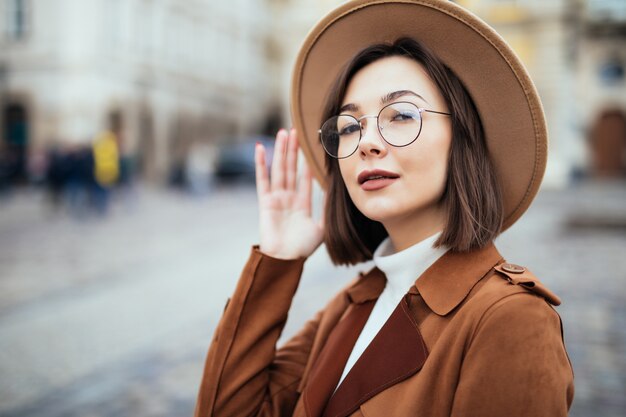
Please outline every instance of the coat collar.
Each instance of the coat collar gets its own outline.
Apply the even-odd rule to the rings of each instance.
[[[484,247],[467,252],[458,252],[449,250],[437,260],[417,278],[409,293],[421,295],[428,306],[432,311],[441,316],[445,316],[462,302],[477,282],[482,278],[496,265],[505,261],[504,260],[492,241]],[[361,303],[378,298],[385,286],[386,278],[383,272],[375,267],[366,273],[361,273],[357,282],[346,290],[349,300],[353,303]]]
[[[315,365],[303,394],[308,417],[344,417],[349,415],[364,402],[381,391],[410,377],[421,369],[429,354],[418,325],[410,311],[408,300],[411,294],[421,294],[428,307],[437,314],[446,315],[462,302],[477,282],[503,259],[491,243],[482,249],[464,253],[448,251],[437,260],[416,280],[414,285],[399,302],[396,308],[333,394],[335,388],[350,352],[374,304],[386,285],[386,278],[383,272],[375,267],[366,273],[361,273],[357,282],[346,290],[348,301],[353,304],[331,334]]]

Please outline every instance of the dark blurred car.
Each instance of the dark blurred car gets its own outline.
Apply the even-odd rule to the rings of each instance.
[[[262,142],[266,152],[266,166],[270,168],[273,154],[274,144],[274,139],[266,136],[257,136],[238,141],[233,140],[231,143],[226,143],[221,146],[219,150],[214,173],[216,180],[222,182],[255,182],[255,162],[254,158],[256,141]]]

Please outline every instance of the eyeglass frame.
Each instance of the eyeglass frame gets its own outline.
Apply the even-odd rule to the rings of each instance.
[[[355,153],[358,149],[359,143],[363,136],[362,134],[363,126],[360,121],[367,118],[376,118],[376,124],[378,132],[386,143],[395,147],[404,147],[409,145],[416,141],[420,134],[423,126],[422,120],[422,113],[426,112],[451,116],[453,114],[428,109],[418,106],[414,103],[407,101],[396,101],[398,102],[393,102],[386,105],[381,108],[377,115],[364,115],[358,118],[349,114],[340,114],[332,117],[346,116],[355,119],[360,128],[359,131],[359,139],[355,148],[348,156],[340,157],[331,155],[324,145],[321,137],[322,129],[318,129],[319,139],[326,153],[331,157],[335,159],[346,159]],[[379,122],[379,116],[386,108],[395,104],[410,104],[416,107],[420,118],[420,127],[418,132],[414,139],[403,145],[394,145],[387,140],[381,130]],[[321,125],[323,126],[330,118]]]

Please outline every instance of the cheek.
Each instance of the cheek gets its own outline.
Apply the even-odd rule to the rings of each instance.
[[[348,189],[352,188],[356,183],[356,179],[358,175],[358,158],[353,155],[351,157],[344,159],[338,160],[338,164],[340,173],[342,178]]]
[[[448,162],[449,148],[445,146],[441,146],[434,154],[433,152],[434,157],[430,159],[430,169],[428,174],[433,182],[438,183],[444,182],[446,178],[447,174]]]
[[[351,201],[357,208],[360,211],[366,216],[370,215],[377,210],[376,209],[381,202],[376,199],[362,191],[356,179],[358,175],[358,168],[355,163],[351,163],[353,158],[347,158],[339,162],[340,171],[346,188]],[[371,211],[373,207],[375,211]]]
[[[438,130],[436,134],[427,141],[424,151],[424,155],[429,162],[428,165],[433,177],[436,178],[445,177],[447,170],[448,162],[452,140],[452,133],[447,125],[443,128]]]
[[[431,141],[424,143],[409,157],[403,157],[402,162],[403,170],[406,174],[407,185],[413,191],[408,195],[419,196],[422,198],[437,198],[443,191],[447,180],[448,158],[450,147],[450,140],[444,141],[441,140]]]

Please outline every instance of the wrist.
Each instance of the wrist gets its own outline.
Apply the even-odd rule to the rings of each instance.
[[[293,261],[306,259],[306,256],[299,255],[291,253],[283,252],[276,252],[262,248],[259,244],[253,245],[254,250],[267,257],[282,261]]]

